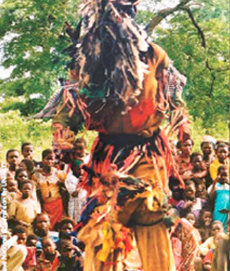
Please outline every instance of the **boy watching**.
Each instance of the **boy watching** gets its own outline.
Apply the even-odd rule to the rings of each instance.
[[[19,158],[19,152],[15,149],[11,149],[7,151],[6,156],[6,160],[9,166],[8,173],[6,174],[11,175],[14,177],[15,176],[15,172],[18,167],[20,161]]]
[[[34,165],[36,168],[40,168],[41,167],[41,163],[34,160],[33,158],[34,150],[33,152],[33,147],[32,143],[28,142],[26,142],[21,145],[21,153],[23,157],[23,159],[28,159],[33,161]]]
[[[32,143],[26,142],[22,144],[21,147],[21,153],[24,159],[28,159],[33,160],[33,145],[31,144]]]

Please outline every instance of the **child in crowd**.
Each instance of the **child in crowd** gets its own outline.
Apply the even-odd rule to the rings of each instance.
[[[196,190],[194,182],[190,180],[189,180],[185,182],[185,188],[184,193],[185,199],[180,201],[175,208],[179,211],[180,217],[185,217],[188,213],[192,212],[195,215],[197,223],[196,226],[198,226],[200,222],[200,215],[201,211],[204,207],[206,203],[206,201],[202,199],[198,198],[196,198]]]
[[[83,207],[86,201],[87,193],[87,191],[82,188],[81,187],[81,166],[83,162],[83,160],[73,160],[70,171],[68,173],[67,178],[66,176],[65,186],[69,194],[68,211],[68,215],[73,219],[78,222],[80,219]]]
[[[34,164],[32,160],[28,159],[23,159],[19,164],[19,168],[27,171],[28,177],[30,179],[32,179],[32,177],[35,172]]]
[[[191,174],[191,178],[205,178],[207,174],[207,171],[206,166],[203,160],[202,154],[199,152],[193,152],[190,157],[192,166]]]
[[[58,233],[53,231],[50,231],[50,219],[48,215],[49,214],[43,213],[39,214],[38,214],[35,219],[33,224],[34,234],[36,235],[37,239],[37,241],[36,246],[38,250],[42,248],[41,242],[45,237],[49,237],[52,238],[55,243],[58,242],[59,238],[58,237]]]
[[[202,198],[202,199],[206,199],[207,194],[206,189],[206,183],[205,179],[207,175],[207,170],[201,154],[202,153],[196,152],[195,152],[191,154],[191,164],[192,168],[186,172],[185,173],[182,177],[185,181],[185,179],[189,179],[193,180],[196,186],[196,196]]]
[[[21,193],[18,188],[18,185],[17,180],[16,182],[10,174],[7,178],[7,193],[6,197],[7,203],[7,210],[9,210],[11,204],[14,200],[18,199],[21,195]]]
[[[210,249],[215,249],[216,246],[214,242],[214,236],[218,233],[223,233],[224,231],[223,224],[219,221],[214,221],[211,228],[212,236],[208,238],[205,242],[200,245],[200,255],[203,257],[207,254]]]
[[[212,185],[209,187],[208,192],[211,200],[213,200],[214,204],[213,220],[218,220],[222,222],[224,226],[225,231],[227,231],[227,228],[228,214],[230,210],[230,187],[228,178],[229,174],[228,173],[228,168],[223,165],[219,167],[217,172],[217,176]]]
[[[202,264],[203,262],[203,270],[206,271],[211,271],[213,259],[214,252],[216,248],[214,249],[210,249],[203,259]],[[213,239],[214,241],[215,247],[217,247],[219,241],[221,236],[224,233],[217,232],[219,233],[216,233]]]
[[[21,225],[17,226],[13,229],[12,233],[13,237],[15,234],[17,237],[17,244],[19,244],[26,245],[27,235],[27,229],[23,226],[19,226]]]
[[[42,240],[42,251],[41,255],[37,258],[37,265],[35,269],[35,271],[56,271],[58,270],[59,262],[58,258],[59,254],[56,250],[56,246],[52,238],[46,237]]]
[[[64,214],[62,197],[60,193],[60,184],[65,182],[66,177],[65,173],[54,168],[54,162],[55,156],[53,151],[49,149],[42,151],[42,162],[43,166],[42,169],[38,169],[34,174],[33,179],[37,185],[37,189],[41,192],[41,197],[42,211],[47,213],[49,215],[51,223],[51,229],[54,229],[55,224],[61,220]]]
[[[74,229],[76,225],[75,221],[68,217],[67,217],[63,219],[62,220],[59,224],[59,240],[66,239],[70,240],[73,245],[77,247],[78,247],[79,244],[77,239],[76,236],[76,232],[75,234]]]
[[[171,204],[172,207],[176,207],[176,206],[179,202],[179,201],[184,199],[184,190],[181,188],[180,187],[179,180],[173,176],[170,176],[169,181],[169,186],[171,193],[171,197],[169,197],[169,199],[168,203]]]
[[[89,154],[87,152],[87,141],[83,138],[77,138],[74,145],[74,153],[73,158],[75,159],[73,160],[78,159],[82,160],[84,164],[87,164],[89,160]]]
[[[32,161],[33,161],[34,166],[37,168],[41,167],[40,166],[40,163],[34,160],[33,158],[34,150],[33,152],[33,147],[32,143],[28,142],[26,142],[22,144],[21,147],[21,153],[24,159],[28,159]]]
[[[18,183],[18,186],[20,190],[22,186],[22,184],[26,181],[28,181],[28,174],[26,170],[22,169],[18,168],[20,169],[17,169],[15,175],[15,179]],[[41,213],[41,206],[39,201],[38,200],[36,190],[36,183],[33,181],[30,182],[33,184],[32,195],[32,197],[35,201],[36,199],[37,205],[37,212]]]
[[[32,198],[32,194],[33,184],[29,181],[25,181],[22,185],[21,190],[22,196],[17,199],[10,204],[9,211],[9,218],[14,218],[18,220],[23,225],[28,228],[28,231],[32,232],[32,226],[31,224],[34,220],[38,212],[37,205],[37,201]]]
[[[33,234],[29,234],[31,235],[28,235],[26,243],[27,253],[27,255],[26,259],[23,264],[23,267],[25,271],[33,271],[36,265],[36,245],[37,239],[35,235]]]
[[[26,142],[22,144],[21,147],[21,153],[24,159],[34,160],[33,159],[33,145],[31,143],[27,142]]]
[[[228,147],[225,143],[221,143],[216,146],[216,154],[217,158],[212,164],[211,162],[210,169],[210,175],[213,182],[216,178],[218,173],[218,170],[219,166],[223,166],[224,164],[228,169],[229,167],[229,160],[228,155],[229,155],[228,151]]]
[[[195,260],[196,271],[203,271],[203,260],[207,254],[211,250],[215,250],[216,246],[216,244],[215,240],[218,235],[223,233],[223,226],[221,222],[219,221],[214,221],[212,224],[212,236],[207,239],[204,243],[200,245],[199,249],[199,253]],[[205,266],[208,267],[208,264]],[[206,260],[205,261],[206,263]]]
[[[9,247],[7,251],[7,270],[14,271],[23,271],[22,265],[25,260],[27,255],[27,251],[26,246],[25,247],[27,237],[27,233],[26,229],[22,226],[17,226],[13,229],[12,234],[13,237],[9,240]],[[5,243],[6,247],[8,247],[7,243],[6,245]]]
[[[182,242],[181,242],[177,233],[177,231],[176,231],[171,234],[171,243],[173,255],[174,257],[176,270],[178,270],[180,267],[183,260],[181,253],[182,255]],[[178,225],[178,229],[179,231],[179,227]]]
[[[202,199],[207,200],[207,195],[206,182],[204,178],[193,178],[192,181],[194,181],[196,188],[196,197],[198,197]]]
[[[197,225],[196,220],[196,216],[192,213],[188,213],[185,218],[194,228],[194,236],[195,236],[198,243],[201,244],[202,242],[201,243],[201,238],[200,234],[198,230],[195,226],[196,223]]]
[[[209,136],[205,136],[204,138],[203,136],[203,140],[201,143],[201,148],[203,155],[203,161],[205,162],[207,170],[206,181],[206,188],[207,188],[211,185],[212,181],[210,174],[210,164],[214,162],[216,158],[215,159],[214,148],[214,142],[215,142],[214,138],[213,138]]]
[[[212,218],[212,214],[211,210],[207,209],[202,209],[201,213],[201,217],[200,226],[198,230],[199,230],[201,237],[202,243],[208,238],[211,236],[211,228]]]
[[[9,168],[8,169],[8,175],[11,175],[13,177],[15,176],[15,172],[18,167],[20,161],[19,160],[19,152],[15,149],[11,149],[7,151],[6,156],[6,160],[8,164]]]
[[[14,199],[15,198],[18,196],[21,195],[21,194],[18,188],[18,184],[16,180],[13,178],[11,177],[13,176],[8,176],[7,179],[7,191],[10,193],[15,193]]]
[[[177,145],[178,148],[180,152],[176,157],[175,155],[175,159],[178,166],[179,174],[182,175],[183,175],[187,172],[185,171],[191,170],[190,157],[194,143],[192,139],[191,138],[187,138],[182,141],[179,141]]]
[[[35,247],[36,249],[36,244],[38,239],[37,239],[36,235],[32,234],[29,234],[27,238],[27,239],[26,243],[27,247]]]
[[[203,160],[205,163],[208,170],[212,162],[214,162],[215,158],[214,151],[214,138],[213,138],[209,136],[204,136],[200,146],[201,150],[203,154]]]
[[[199,245],[195,232],[195,228],[191,225],[187,219],[183,218],[177,221],[171,234],[177,241],[176,244],[172,244],[179,246],[175,249],[173,248],[175,260],[177,261],[176,264],[176,270],[181,271],[194,271],[194,260],[197,254],[198,248],[199,250]],[[175,252],[177,253],[175,256]]]
[[[65,270],[72,271],[81,271],[83,270],[82,265],[82,257],[81,253],[78,248],[77,248],[73,245],[71,241],[65,240],[61,240],[58,246],[58,250],[61,255],[59,258],[59,264],[58,271],[67,271]]]
[[[193,152],[190,157],[191,169],[186,171],[181,177],[185,180],[187,179],[202,178],[206,177],[207,173],[206,167],[202,157],[201,153],[197,152]]]
[[[230,269],[229,253],[230,249],[230,218],[228,221],[228,229],[226,234],[221,234],[214,254],[212,265],[212,271],[220,271],[218,270],[225,271],[229,271]]]
[[[18,183],[19,190],[21,187],[23,182],[24,182],[28,180],[28,174],[26,170],[24,169],[22,169],[20,168],[16,170],[15,175],[15,179]]]
[[[74,220],[73,221],[70,217],[66,217],[64,218],[60,221],[59,226],[60,233],[63,233],[70,234],[74,232],[74,228],[76,224]]]

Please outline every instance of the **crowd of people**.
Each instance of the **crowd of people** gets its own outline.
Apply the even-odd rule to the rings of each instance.
[[[2,259],[6,249],[7,253],[6,262],[8,270],[13,271],[27,270],[44,271],[60,271],[65,270],[79,271],[84,269],[85,259],[85,243],[78,240],[78,233],[85,221],[86,213],[90,215],[89,204],[89,195],[92,202],[93,196],[84,184],[84,171],[91,170],[86,166],[90,161],[90,156],[87,151],[87,142],[82,138],[78,138],[73,149],[69,152],[64,153],[51,149],[44,150],[41,155],[41,161],[35,161],[33,146],[30,142],[22,143],[21,150],[9,149],[6,154],[7,171],[6,178],[6,189],[1,182],[1,201],[6,197],[7,207],[7,223],[2,216],[0,221],[1,255]],[[180,178],[170,175],[169,182],[170,193],[167,204],[167,214],[173,217],[180,217],[183,223],[176,223],[169,229],[176,270],[181,271],[202,271],[213,270],[226,271],[229,247],[229,200],[230,196],[229,185],[229,143],[221,140],[217,141],[212,136],[204,136],[200,146],[200,152],[193,152],[194,141],[191,137],[177,142],[171,141],[171,147]],[[141,263],[134,245],[131,254],[136,256],[125,256],[123,260],[123,270],[142,270]],[[199,248],[194,249],[188,246],[189,242],[188,237],[183,231],[187,227],[189,231],[194,233]],[[218,269],[221,264],[223,269]],[[2,260],[1,265],[5,264]]]

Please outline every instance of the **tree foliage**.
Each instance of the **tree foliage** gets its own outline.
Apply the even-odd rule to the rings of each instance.
[[[44,104],[53,92],[58,79],[66,74],[65,67],[68,57],[63,51],[69,44],[70,40],[64,30],[65,22],[71,22],[73,26],[77,24],[77,1],[63,0],[43,0],[39,1],[33,0],[4,0],[0,8],[0,33],[1,43],[4,55],[2,64],[5,68],[14,67],[10,77],[5,80],[0,87],[0,93],[9,96],[24,96],[29,101],[30,95],[38,92],[44,100]]]
[[[3,146],[3,150],[0,154],[0,160],[5,160],[4,156],[7,150],[14,148],[20,151],[21,144],[29,141],[33,143],[35,150],[36,148],[36,153],[40,155],[41,151],[46,148],[50,148],[52,140],[51,127],[51,121],[47,122],[43,122],[40,120],[35,120],[31,119],[26,121],[24,117],[21,117],[19,110],[10,110],[6,113],[0,113],[0,141]],[[36,157],[39,161],[42,157]]]
[[[190,6],[186,5],[178,12],[173,14],[167,18],[166,25],[157,27],[153,35],[153,39],[165,49],[173,61],[175,66],[187,77],[187,84],[184,91],[184,97],[187,103],[190,114],[193,116],[193,120],[201,119],[200,125],[204,128],[206,133],[213,133],[214,130],[222,129],[223,135],[228,130],[227,121],[229,113],[229,53],[229,31],[228,20],[229,16],[228,3],[226,0],[217,1],[214,0],[210,1],[202,1]]]

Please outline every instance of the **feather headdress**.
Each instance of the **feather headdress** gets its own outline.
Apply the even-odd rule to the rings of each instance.
[[[117,109],[124,114],[131,108],[138,103],[138,97],[142,90],[144,75],[148,73],[148,66],[144,61],[144,56],[148,51],[149,45],[147,41],[147,35],[135,23],[132,17],[134,10],[132,2],[116,0],[86,0],[81,7],[81,13],[83,16],[81,23],[80,37],[75,47],[73,67],[77,72],[77,80],[79,84],[79,98],[87,102],[86,107],[81,103],[77,104],[83,112],[88,112],[85,116],[86,122],[90,122],[89,126],[97,126],[87,128],[97,128],[98,125],[104,127],[105,122],[110,121]],[[92,123],[92,119],[87,120],[91,115],[96,122]],[[101,116],[106,112],[107,117]]]

